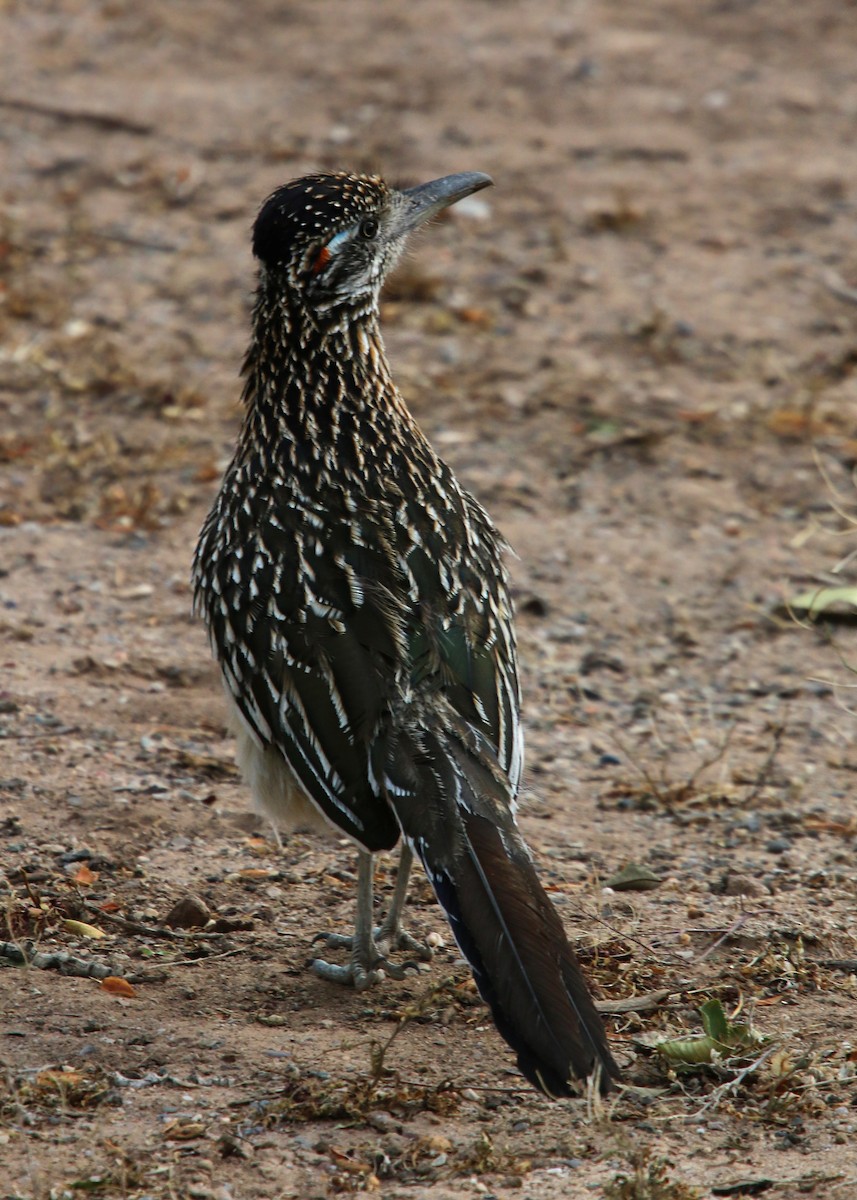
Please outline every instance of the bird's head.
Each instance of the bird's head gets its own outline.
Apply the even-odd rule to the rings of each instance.
[[[361,176],[344,173],[310,175],[281,186],[264,201],[253,230],[253,250],[273,284],[295,292],[304,305],[321,312],[344,305],[370,306],[376,302],[383,280],[400,256],[409,234],[445,207],[493,183],[488,175],[473,172],[449,175],[412,188],[397,191],[377,176]]]

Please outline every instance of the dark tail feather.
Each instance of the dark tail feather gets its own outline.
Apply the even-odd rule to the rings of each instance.
[[[619,1072],[607,1045],[603,1026],[557,912],[541,886],[510,810],[508,786],[480,739],[447,730],[420,736],[418,744],[398,745],[396,783],[402,778],[406,750],[409,787],[396,787],[389,797],[405,834],[420,858],[499,1032],[516,1053],[519,1069],[534,1086],[552,1097],[573,1095],[572,1078],[585,1079],[600,1065],[600,1088],[606,1093]]]

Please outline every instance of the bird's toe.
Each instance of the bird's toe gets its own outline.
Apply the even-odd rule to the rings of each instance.
[[[415,938],[406,931],[400,928],[393,931],[386,931],[382,925],[375,933],[376,940],[379,946],[383,947],[387,953],[394,952],[403,952],[415,955],[420,962],[430,962],[434,956],[434,951],[428,943]],[[416,964],[405,964],[412,966]]]
[[[342,965],[329,963],[321,959],[316,959],[311,962],[311,969],[320,978],[343,985],[353,987],[357,990],[364,990],[384,980],[386,971],[379,965],[365,966],[358,962],[353,961]],[[379,960],[380,965],[384,960]]]
[[[353,936],[327,932],[319,932],[312,939],[312,946],[322,942],[327,949],[338,949],[353,950],[354,944],[354,940]]]

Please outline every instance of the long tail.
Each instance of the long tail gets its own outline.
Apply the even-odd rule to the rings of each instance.
[[[518,1067],[532,1084],[550,1097],[573,1095],[572,1079],[585,1080],[600,1066],[600,1088],[605,1093],[619,1073],[606,1042],[603,1026],[557,912],[542,888],[511,811],[509,786],[489,746],[468,727],[454,725],[400,738],[387,776],[388,796],[405,835],[422,862],[482,996],[490,1008],[497,1029],[517,1055]]]

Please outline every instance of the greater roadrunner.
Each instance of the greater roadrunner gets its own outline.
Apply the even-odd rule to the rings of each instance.
[[[556,911],[541,886],[512,812],[523,763],[512,605],[502,556],[505,544],[486,513],[462,487],[419,430],[391,378],[379,327],[379,291],[411,232],[441,210],[492,182],[487,175],[466,172],[400,191],[374,176],[317,173],[282,186],[263,203],[253,230],[253,250],[261,265],[250,346],[244,365],[244,420],[236,452],[199,540],[194,563],[195,604],[206,622],[234,716],[240,766],[258,804],[278,825],[331,824],[358,844],[358,904],[354,938],[327,938],[352,950],[347,967],[314,962],[318,974],[364,986],[401,969],[386,958],[392,949],[419,947],[400,927],[412,855],[420,859],[499,1031],[514,1050],[523,1075],[551,1097],[572,1094],[571,1081],[598,1073],[605,1092],[617,1074],[600,1020]],[[392,907],[380,929],[373,930],[373,853],[395,847],[401,836],[403,847]]]

